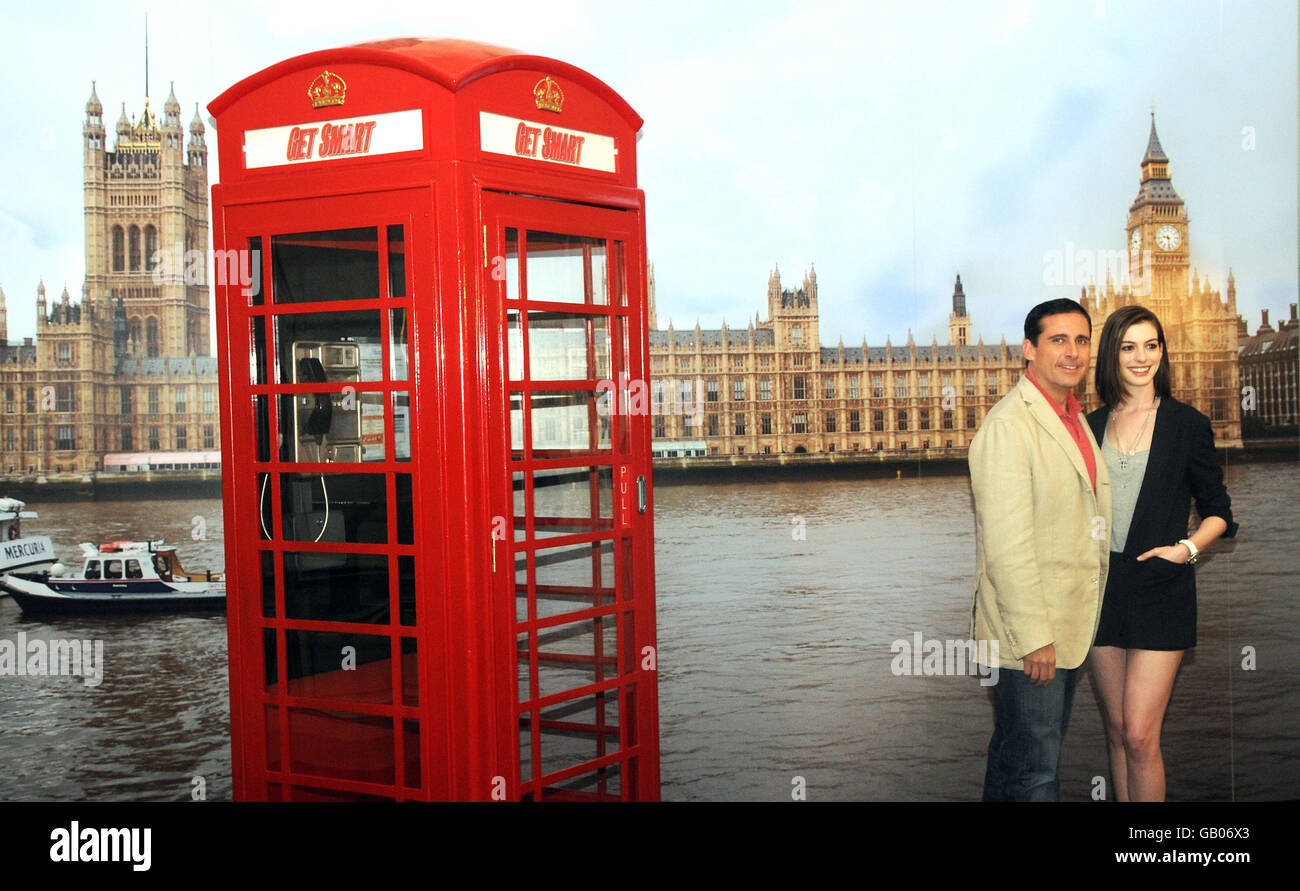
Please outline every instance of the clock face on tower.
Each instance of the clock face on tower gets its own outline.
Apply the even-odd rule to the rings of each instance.
[[[1156,243],[1163,251],[1171,251],[1176,249],[1181,242],[1181,237],[1179,232],[1174,226],[1166,225],[1160,228],[1156,234]]]
[[[1134,229],[1132,233],[1130,244],[1131,253],[1136,254],[1140,251],[1142,239],[1140,229]]]

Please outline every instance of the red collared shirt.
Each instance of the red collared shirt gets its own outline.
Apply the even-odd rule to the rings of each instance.
[[[1081,407],[1073,392],[1068,392],[1064,409],[1040,386],[1026,370],[1025,375],[1046,398],[1049,404],[1055,411],[1079,449],[1089,474],[1091,485],[1096,492],[1096,459],[1090,442],[1079,418]]]

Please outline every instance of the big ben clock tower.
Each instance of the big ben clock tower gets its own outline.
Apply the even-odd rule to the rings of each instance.
[[[1217,447],[1238,448],[1242,445],[1236,345],[1237,312],[1235,279],[1228,274],[1226,295],[1213,288],[1208,277],[1203,278],[1191,271],[1188,219],[1184,203],[1172,186],[1168,158],[1158,139],[1153,111],[1148,142],[1142,161],[1139,191],[1129,208],[1126,227],[1130,285],[1117,290],[1108,282],[1104,290],[1092,285],[1084,288],[1080,300],[1093,318],[1093,344],[1097,344],[1109,314],[1124,306],[1136,304],[1152,309],[1163,325],[1172,368],[1171,384],[1174,397],[1192,405],[1210,418]],[[1084,401],[1090,406],[1098,404],[1093,380],[1087,380]]]
[[[1188,221],[1184,203],[1173,188],[1169,173],[1169,159],[1158,141],[1153,112],[1147,149],[1141,162],[1141,179],[1138,195],[1130,207],[1127,225],[1129,253],[1129,276],[1134,295],[1163,318],[1172,310],[1176,313],[1181,298],[1188,294],[1188,273],[1190,262],[1188,238]]]

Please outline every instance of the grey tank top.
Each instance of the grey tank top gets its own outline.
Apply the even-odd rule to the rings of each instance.
[[[1112,519],[1110,531],[1110,549],[1114,552],[1122,552],[1125,547],[1136,503],[1148,463],[1149,449],[1140,451],[1130,456],[1125,456],[1110,442],[1108,428],[1104,435],[1101,450],[1112,480]],[[1126,466],[1122,467],[1121,460]]]

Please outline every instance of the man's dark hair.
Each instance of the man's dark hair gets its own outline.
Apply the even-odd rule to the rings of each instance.
[[[1091,318],[1086,309],[1078,302],[1069,298],[1057,298],[1039,304],[1031,309],[1025,320],[1024,327],[1024,337],[1036,347],[1038,339],[1042,332],[1042,320],[1047,316],[1059,314],[1075,313],[1082,314],[1088,322],[1091,330]]]
[[[1124,334],[1134,325],[1143,322],[1149,322],[1154,325],[1161,350],[1161,357],[1153,380],[1155,393],[1162,397],[1171,397],[1171,372],[1166,341],[1162,326],[1156,315],[1148,309],[1139,305],[1129,305],[1115,311],[1107,320],[1100,335],[1096,368],[1096,384],[1098,394],[1104,404],[1113,408],[1119,405],[1125,397],[1125,388],[1120,375],[1119,358],[1120,349]]]

